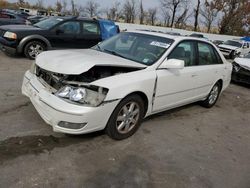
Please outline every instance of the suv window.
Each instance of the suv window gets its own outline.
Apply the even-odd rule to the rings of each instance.
[[[64,34],[79,34],[80,32],[80,23],[76,21],[69,21],[67,22],[66,22],[62,24],[57,28],[61,30],[62,30]]]
[[[195,42],[191,41],[185,41],[178,44],[178,45],[171,53],[168,58],[169,59],[177,59],[184,60],[185,62],[185,66],[192,66],[196,65],[195,47]]]
[[[199,65],[206,65],[219,64],[218,60],[214,51],[214,48],[210,45],[206,43],[199,42],[198,45],[198,50],[199,54],[198,57],[199,61]]]
[[[86,34],[98,34],[98,35],[100,34],[100,30],[98,24],[93,22],[83,22],[83,33]]]

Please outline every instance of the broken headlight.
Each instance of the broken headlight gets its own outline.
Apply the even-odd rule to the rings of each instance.
[[[104,100],[106,96],[108,90],[104,88],[98,87],[94,89],[91,89],[82,87],[64,86],[64,87],[58,90],[55,94],[55,95],[68,101],[71,102],[75,103],[88,105],[93,106],[97,106],[101,104]]]

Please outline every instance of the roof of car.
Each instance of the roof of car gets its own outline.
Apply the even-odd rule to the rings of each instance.
[[[173,35],[161,32],[150,31],[140,30],[136,30],[131,32],[138,33],[139,33],[151,35],[162,37],[163,37],[175,40],[180,40],[189,39],[201,41],[206,42],[208,42],[205,38],[201,38],[189,36]]]

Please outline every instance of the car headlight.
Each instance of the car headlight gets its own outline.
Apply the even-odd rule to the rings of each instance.
[[[71,86],[67,85],[69,86],[65,86],[57,91],[55,94],[57,96],[70,102],[71,102],[75,103],[84,105],[82,104],[93,106],[97,106],[101,104],[104,100],[106,96],[108,90],[105,88],[97,87],[95,90],[87,88],[81,87],[75,87]]]
[[[9,39],[13,39],[13,40],[17,39],[17,37],[16,33],[10,32],[8,31],[4,33],[4,37]]]

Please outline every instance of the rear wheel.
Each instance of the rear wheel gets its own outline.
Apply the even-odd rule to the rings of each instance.
[[[127,138],[131,136],[136,132],[140,125],[143,118],[144,110],[144,105],[143,101],[140,96],[136,95],[131,95],[122,100],[115,109],[110,118],[106,127],[106,133],[112,138],[117,140],[121,140]]]
[[[207,108],[210,108],[215,105],[219,97],[221,90],[221,85],[218,81],[213,87],[210,92],[207,98],[205,98],[207,99],[203,101],[202,100],[201,105]]]
[[[46,50],[46,46],[41,42],[37,41],[32,41],[30,42],[25,46],[24,51],[25,56],[30,59],[35,59],[37,56],[38,55],[44,51]]]

